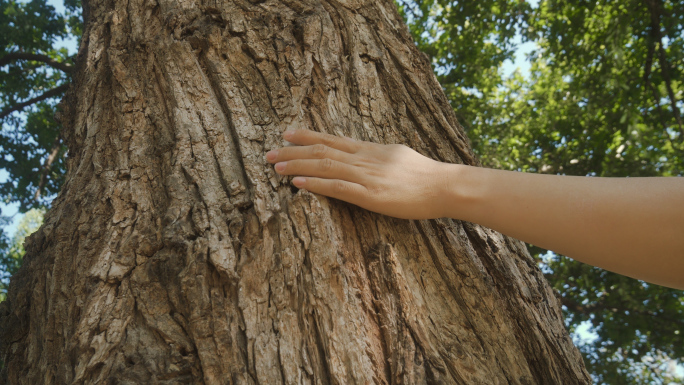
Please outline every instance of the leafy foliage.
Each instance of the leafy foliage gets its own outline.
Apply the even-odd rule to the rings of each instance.
[[[541,173],[595,176],[681,176],[684,172],[684,132],[681,125],[684,71],[684,8],[677,1],[647,0],[607,1],[541,0],[536,7],[514,0],[475,2],[426,0],[400,4],[417,44],[432,56],[435,71],[484,165],[495,168]],[[590,342],[577,341],[590,371],[598,383],[669,383],[677,380],[666,369],[684,358],[684,292],[649,284],[577,262],[530,245],[530,250],[540,261],[552,286],[561,293],[567,325],[572,332],[585,321],[597,338]],[[529,58],[531,67],[529,77],[516,72],[510,77],[503,76],[502,63],[511,57],[515,37],[512,31],[517,31],[522,40],[535,42],[536,48]]]
[[[512,58],[515,52],[515,39],[517,34],[527,34],[527,20],[531,13],[532,7],[524,1],[510,0],[463,1],[443,0],[425,0],[413,2],[398,1],[400,11],[408,22],[408,26],[419,48],[431,57],[436,74],[461,122],[473,122],[481,118],[483,112],[491,108],[491,103],[503,81],[501,66],[505,60]]]
[[[574,261],[566,257],[550,255],[548,266],[553,272],[547,275],[554,287],[562,293],[566,322],[573,332],[581,322],[589,321],[598,338],[594,341],[581,347],[588,368],[601,383],[621,384],[665,382],[669,360],[684,357],[683,328],[681,317],[684,312],[684,297],[680,291],[646,283]]]
[[[58,104],[69,82],[73,63],[66,48],[56,48],[56,43],[62,39],[80,35],[81,28],[80,3],[72,1],[66,4],[66,14],[60,14],[44,0],[33,0],[25,3],[12,0],[0,0],[0,119],[3,127],[0,133],[0,147],[2,151],[0,167],[9,174],[7,180],[0,184],[0,197],[6,202],[20,202],[20,211],[25,212],[31,208],[44,206],[49,203],[49,198],[58,191],[64,171],[63,157],[65,153],[59,134],[60,125],[53,119]]]
[[[66,12],[62,15],[44,0],[35,0],[24,2],[13,0],[0,0],[0,122],[2,126],[0,133],[0,167],[5,177],[0,183],[0,199],[5,203],[20,203],[20,212],[26,212],[13,238],[9,240],[4,231],[0,231],[0,299],[4,299],[10,276],[20,267],[24,253],[22,240],[40,225],[44,208],[60,188],[65,171],[64,160],[65,150],[62,145],[59,131],[60,127],[54,118],[58,103],[70,81],[72,59],[65,48],[55,48],[61,39],[81,36],[81,21],[80,1],[68,0],[65,4]],[[11,223],[8,217],[0,217],[0,227],[5,228]]]
[[[21,265],[25,251],[23,245],[25,238],[37,230],[42,223],[45,209],[32,209],[23,216],[17,227],[17,229],[11,240],[7,240],[3,233],[0,248],[0,266],[2,266],[0,273],[0,301],[4,300],[6,296],[10,277],[18,270]]]
[[[534,12],[530,28],[538,48],[532,63],[531,78],[513,77],[492,101],[498,111],[508,111],[508,116],[493,116],[485,123],[480,119],[471,126],[472,136],[485,163],[505,168],[536,172],[604,176],[658,176],[681,175],[684,171],[684,137],[681,125],[683,52],[682,23],[672,20],[684,15],[681,7],[675,12],[674,3],[664,3],[661,8],[652,11],[640,1],[629,2],[543,1]],[[653,37],[650,12],[658,12],[662,37],[659,41]],[[675,103],[669,99],[670,89]]]

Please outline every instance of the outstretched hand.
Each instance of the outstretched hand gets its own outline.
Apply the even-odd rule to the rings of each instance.
[[[279,174],[296,176],[292,181],[297,187],[352,203],[366,209],[394,217],[408,219],[455,218],[480,224],[513,237],[566,255],[582,262],[653,283],[684,290],[684,239],[681,235],[684,228],[684,180],[680,178],[595,178],[534,174],[490,169],[438,162],[428,158],[403,145],[383,145],[304,130],[295,130],[284,134],[286,140],[296,145],[277,149],[267,154],[267,160],[272,163]]]
[[[437,218],[442,216],[444,190],[448,186],[443,172],[445,164],[428,158],[403,145],[395,144],[386,145],[362,141],[301,129],[284,132],[284,139],[298,146],[284,147],[268,152],[266,156],[268,161],[275,164],[275,171],[282,175],[296,175],[292,182],[296,187],[345,201],[369,210],[394,217],[406,219],[422,219]]]

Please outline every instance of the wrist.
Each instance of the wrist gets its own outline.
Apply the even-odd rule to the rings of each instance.
[[[484,180],[486,169],[478,167],[459,164],[446,164],[445,182],[444,186],[445,190],[440,195],[444,199],[440,202],[442,209],[441,216],[455,219],[471,221],[475,220],[475,215],[484,198],[485,185]]]

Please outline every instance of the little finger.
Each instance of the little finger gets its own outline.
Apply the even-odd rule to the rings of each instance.
[[[339,179],[351,182],[362,184],[366,182],[363,171],[360,167],[350,165],[330,159],[327,158],[323,159],[299,159],[277,163],[275,166],[276,172],[283,175],[297,175],[331,179]]]
[[[355,183],[337,179],[326,179],[311,177],[294,177],[293,184],[297,187],[315,193],[338,199],[360,206],[367,199],[368,193],[367,189],[362,185]]]

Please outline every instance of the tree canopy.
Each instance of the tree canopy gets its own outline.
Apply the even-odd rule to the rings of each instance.
[[[660,176],[681,176],[684,171],[684,127],[682,113],[684,102],[684,8],[676,0],[564,1],[485,0],[481,1],[430,0],[396,1],[418,46],[430,56],[436,74],[484,166],[528,172],[609,177]],[[51,198],[59,191],[65,171],[66,150],[62,144],[58,120],[59,100],[69,84],[74,62],[65,48],[55,48],[59,39],[81,36],[80,1],[66,0],[63,14],[43,0],[20,1],[0,0],[0,118],[2,122],[0,168],[9,175],[0,185],[0,196],[5,203],[19,203],[21,212],[49,206]],[[596,338],[590,342],[577,341],[590,371],[598,383],[684,383],[670,370],[684,358],[684,293],[600,270],[529,245],[550,282],[561,293],[567,327],[572,331],[587,320]],[[0,262],[6,278],[21,261],[21,233],[12,240],[0,234]],[[533,42],[536,48],[529,56],[529,75],[517,71],[507,77],[503,64],[513,59],[520,42]]]
[[[9,174],[7,180],[0,184],[0,195],[5,202],[19,202],[21,212],[46,205],[49,198],[59,191],[64,173],[64,151],[59,133],[60,126],[54,118],[57,103],[68,86],[73,66],[73,58],[69,57],[67,48],[56,48],[56,43],[61,39],[81,35],[80,2],[69,0],[65,1],[66,13],[60,14],[44,0],[25,2],[1,0],[0,5],[0,116],[2,127],[0,134],[0,145],[3,155],[0,159],[0,168]]]
[[[39,228],[43,221],[45,209],[31,209],[22,217],[17,226],[16,231],[10,240],[5,238],[1,240],[0,266],[2,266],[0,273],[0,301],[4,300],[6,295],[10,277],[18,270],[25,252],[23,245],[25,239]]]
[[[682,128],[683,33],[684,9],[675,1],[646,0],[614,1],[541,1],[536,6],[517,1],[460,2],[435,0],[401,5],[418,45],[431,56],[437,74],[484,165],[489,167],[529,172],[610,177],[641,176],[681,176],[683,171],[684,132]],[[581,346],[588,368],[600,383],[643,383],[675,381],[667,371],[668,359],[680,363],[683,356],[682,322],[684,311],[684,294],[680,291],[652,285],[573,261],[530,245],[530,251],[539,258],[551,283],[562,295],[567,325],[572,331],[584,321],[590,321],[597,339]],[[520,40],[535,42],[536,48],[529,58],[531,67],[528,77],[518,72],[507,78],[502,71],[503,61],[512,59],[516,32]]]

